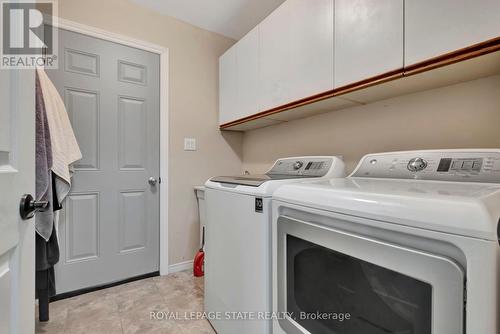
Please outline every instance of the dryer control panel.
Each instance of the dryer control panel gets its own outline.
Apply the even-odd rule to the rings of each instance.
[[[359,163],[351,177],[388,178],[405,179],[439,180],[446,181],[481,182],[500,183],[500,149],[495,149],[473,150],[465,149],[467,150],[448,150],[438,151],[434,150],[422,151],[392,152],[366,155]]]

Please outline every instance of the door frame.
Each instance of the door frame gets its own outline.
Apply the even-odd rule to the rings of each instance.
[[[53,23],[55,27],[78,33],[92,37],[132,47],[160,55],[160,58],[160,144],[160,196],[159,234],[159,267],[160,275],[168,275],[169,271],[168,236],[168,191],[169,187],[168,168],[169,138],[168,134],[169,126],[169,49],[162,46],[105,30],[68,20],[58,17],[54,17]]]

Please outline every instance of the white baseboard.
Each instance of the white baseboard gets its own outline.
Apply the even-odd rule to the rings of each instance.
[[[182,271],[191,270],[192,270],[193,266],[193,260],[188,260],[190,261],[186,261],[175,264],[169,265],[169,269],[168,272],[170,273],[174,273]]]

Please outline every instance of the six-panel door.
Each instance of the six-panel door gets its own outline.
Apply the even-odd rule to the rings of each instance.
[[[61,293],[111,282],[157,271],[159,266],[159,184],[153,186],[148,183],[149,177],[159,177],[159,55],[61,29],[59,33],[60,69],[47,72],[64,100],[83,158],[74,165],[75,171],[72,190],[63,204],[59,226],[59,238],[61,250],[60,262],[56,267],[57,293]]]

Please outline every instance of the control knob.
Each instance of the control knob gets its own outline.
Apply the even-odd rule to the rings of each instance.
[[[422,158],[414,158],[410,160],[407,166],[408,170],[412,172],[418,172],[424,170],[427,166],[428,165],[427,161]]]
[[[296,161],[293,165],[293,169],[296,170],[300,169],[303,166],[303,162],[301,161]]]

